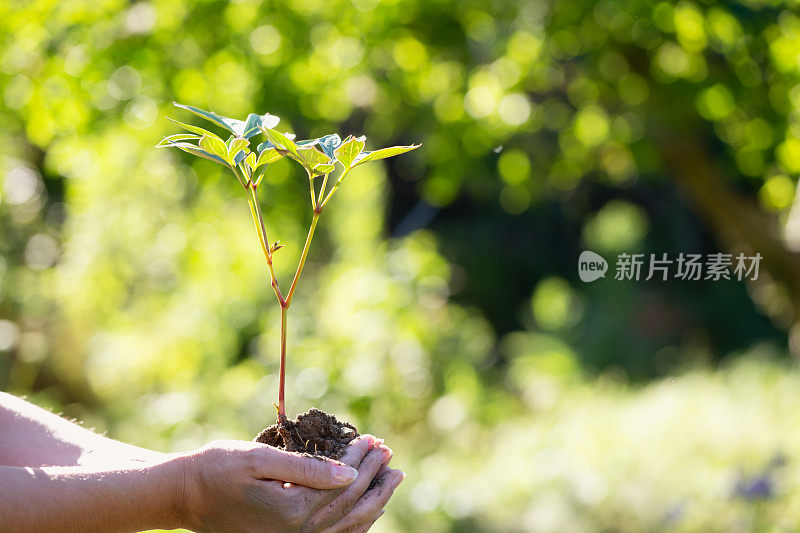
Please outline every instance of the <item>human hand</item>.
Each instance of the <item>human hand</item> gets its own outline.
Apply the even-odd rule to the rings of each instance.
[[[352,442],[341,462],[286,452],[263,444],[240,441],[216,441],[196,451],[180,456],[177,460],[181,466],[183,490],[178,503],[185,526],[198,531],[277,531],[318,532],[366,531],[379,516],[394,489],[402,479],[402,473],[387,468],[392,452],[373,436],[362,436]],[[367,490],[376,474],[381,480],[371,490]]]

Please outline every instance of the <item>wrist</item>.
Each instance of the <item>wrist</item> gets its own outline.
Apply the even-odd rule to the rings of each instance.
[[[146,467],[150,465],[163,462],[169,458],[168,454],[131,446],[122,447],[108,446],[95,446],[95,447],[84,449],[76,461],[76,465],[96,468],[125,466],[128,467]]]
[[[170,471],[167,475],[172,483],[170,492],[172,496],[170,503],[172,510],[172,520],[176,523],[173,527],[194,530],[199,528],[201,514],[200,510],[201,504],[199,475],[196,455],[190,452],[170,454],[168,461],[163,464]]]

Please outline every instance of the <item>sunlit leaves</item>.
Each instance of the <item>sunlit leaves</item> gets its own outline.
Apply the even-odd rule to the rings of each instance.
[[[249,146],[249,142],[245,138],[237,137],[230,137],[227,143],[229,149],[232,153],[236,153],[239,151],[244,149]]]
[[[309,139],[307,140],[293,141],[294,143],[298,148],[316,145],[320,139]],[[275,150],[276,146],[273,143],[269,141],[264,142],[259,144],[257,149],[260,152],[271,148]],[[283,134],[289,139],[292,140],[297,136],[288,132]],[[286,150],[280,150],[286,152]]]
[[[348,136],[345,140],[334,152],[335,158],[346,167],[350,168],[353,164],[356,158],[363,150],[365,146],[366,137],[362,136],[358,137]]]
[[[298,149],[296,153],[290,155],[291,157],[299,162],[312,174],[324,174],[332,171],[334,167],[334,163],[329,157],[312,146]]]
[[[228,141],[227,145],[228,147],[227,160],[234,162],[235,165],[239,163],[246,157],[249,144],[246,138],[236,137],[231,137]]]
[[[197,108],[197,107],[180,104],[173,101],[173,105],[191,112],[224,128],[235,135],[239,132],[243,132],[244,130],[245,123],[239,120],[221,116],[215,113]]]
[[[305,140],[295,141],[295,144],[299,147],[297,148],[304,147],[308,147],[313,146],[318,144],[319,140],[320,139],[309,139]],[[293,135],[292,138],[294,137]]]
[[[236,165],[240,164],[246,157],[248,151],[242,150],[238,152],[231,158],[233,164]]]
[[[335,158],[334,151],[343,143],[339,135],[334,133],[334,134],[327,135],[319,139],[319,145],[323,152],[331,159]]]
[[[249,139],[261,132],[261,128],[274,128],[279,123],[280,119],[276,116],[270,114],[258,115],[252,113],[248,116],[242,132],[239,136]]]
[[[197,145],[187,142],[176,142],[170,141],[166,138],[157,146],[162,147],[174,147],[191,154],[206,159],[210,160],[227,167],[230,168],[230,166],[226,160],[197,146]]]
[[[282,151],[286,153],[291,157],[302,164],[311,174],[319,174],[329,172],[332,170],[333,161],[323,153],[313,147],[321,140],[319,139],[314,139],[302,141],[295,143],[292,138],[292,135],[279,132],[273,129],[263,127],[263,131],[269,140],[269,143],[262,143],[258,148],[260,149],[264,148],[264,154],[269,150],[274,150],[279,153]],[[318,167],[323,165],[331,165],[330,167],[326,166],[321,171]]]
[[[373,151],[363,151],[366,139],[364,136],[356,137],[349,136],[334,150],[333,154],[338,161],[348,169],[364,163],[396,156],[410,151],[419,148],[419,144],[414,145],[389,147]]]
[[[182,141],[198,141],[201,137],[200,135],[190,134],[175,134],[166,137],[155,146],[158,147],[165,147],[169,146],[174,143]]]
[[[278,152],[274,147],[270,147],[260,152],[256,162],[255,169],[262,165],[270,164],[282,158],[284,156]]]
[[[292,139],[293,135],[282,133],[270,128],[263,128],[262,130],[272,146],[280,150],[286,151],[293,155],[297,155],[298,148]],[[260,150],[263,144],[258,146]],[[265,146],[269,148],[269,145]]]
[[[356,157],[355,162],[350,166],[356,166],[363,163],[392,157],[403,154],[420,147],[421,145],[417,144],[415,145],[399,146],[389,147],[370,152],[362,152]]]
[[[267,141],[258,145],[257,149],[258,155],[250,166],[253,171],[257,170],[259,167],[264,166],[279,160],[284,157],[284,153],[279,152],[275,145],[269,141]],[[294,136],[290,134],[287,134],[288,139]]]
[[[250,169],[252,171],[256,170],[257,166],[257,161],[258,157],[254,152],[250,152],[245,158],[245,163]]]
[[[217,156],[226,161],[228,158],[228,149],[224,142],[218,137],[212,134],[206,134],[199,140],[199,147],[209,153]]]
[[[194,155],[222,163],[231,168],[242,162],[247,156],[249,143],[246,139],[232,136],[224,143],[221,138],[207,131],[203,135],[193,134],[177,134],[165,137],[156,147],[176,147]],[[197,141],[197,145],[185,141]],[[196,128],[200,131],[205,131],[200,128]]]
[[[171,118],[167,116],[167,119],[185,129],[196,134],[201,136],[210,133],[209,131],[199,127],[181,122]]]
[[[164,138],[156,146],[160,148],[167,147],[174,147],[191,154],[230,167],[226,145],[219,137],[200,128],[196,129],[205,132],[202,136],[197,134],[175,134]],[[186,141],[198,141],[198,145]]]
[[[328,174],[334,170],[335,170],[335,163],[330,163],[328,164],[323,164],[316,167],[315,172],[320,175]]]
[[[334,172],[337,160],[345,169],[337,184],[351,168],[359,164],[395,156],[416,149],[420,145],[396,146],[369,152],[364,151],[366,138],[349,136],[343,141],[337,133],[328,134],[320,138],[295,141],[295,135],[289,132],[280,132],[271,127],[280,122],[278,118],[270,114],[260,115],[251,113],[245,122],[239,121],[197,108],[175,103],[176,106],[189,111],[227,129],[235,134],[225,142],[216,135],[202,128],[169,119],[192,133],[173,136],[162,141],[159,146],[174,146],[199,156],[223,162],[237,173],[239,179],[243,172],[248,176],[254,176],[259,169],[287,155],[301,164],[311,177]],[[256,153],[249,152],[249,139],[260,131],[268,140],[257,145]],[[182,141],[199,141],[197,146]],[[259,181],[263,174],[263,170],[258,177]]]
[[[263,115],[252,113],[248,116],[246,121],[243,121],[222,116],[215,113],[192,106],[185,105],[173,102],[175,106],[193,113],[226,129],[237,137],[241,137],[248,139],[258,134],[262,128],[274,128],[279,123],[280,119],[276,116],[267,113]],[[184,124],[180,125],[194,131]]]

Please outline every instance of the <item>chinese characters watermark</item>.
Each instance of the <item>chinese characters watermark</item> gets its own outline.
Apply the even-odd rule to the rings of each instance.
[[[658,280],[662,281],[673,280],[695,281],[704,280],[716,281],[723,280],[757,280],[759,275],[759,267],[762,257],[759,252],[749,257],[742,252],[737,255],[722,253],[700,254],[680,253],[676,256],[670,256],[666,253],[656,254],[635,254],[621,253],[616,258],[614,279],[621,281]],[[585,282],[590,282],[605,276],[609,264],[602,256],[590,251],[583,251],[579,258],[578,271],[580,279]]]

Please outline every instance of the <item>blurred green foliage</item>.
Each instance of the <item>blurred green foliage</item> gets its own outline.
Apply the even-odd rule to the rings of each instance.
[[[125,440],[163,450],[187,449],[218,437],[249,438],[272,419],[277,376],[278,317],[247,208],[234,179],[212,163],[153,149],[174,128],[164,117],[174,99],[231,116],[270,112],[305,138],[336,131],[368,135],[374,147],[423,140],[423,148],[383,165],[358,167],[326,213],[290,320],[287,401],[291,412],[317,405],[387,439],[410,478],[378,525],[385,531],[614,531],[798,529],[796,429],[798,371],[772,352],[793,345],[800,306],[800,216],[793,207],[800,159],[800,24],[796,0],[712,2],[437,0],[149,1],[9,0],[0,4],[0,385]],[[574,272],[579,249],[602,253],[748,250],[766,256],[760,284],[579,283]],[[266,221],[287,256],[298,253],[310,218],[304,173],[282,161],[270,166],[263,183]],[[736,361],[715,372],[707,363],[731,352]],[[291,276],[292,261],[276,261],[278,278]],[[632,387],[626,379],[669,376]]]

